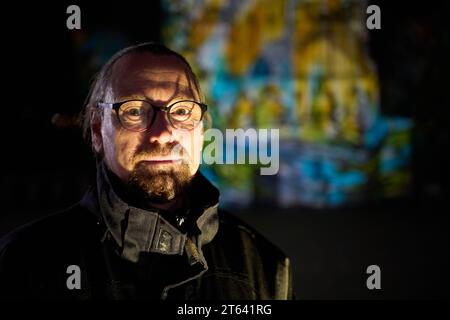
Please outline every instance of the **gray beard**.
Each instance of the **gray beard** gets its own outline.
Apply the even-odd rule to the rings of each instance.
[[[161,169],[149,170],[149,168],[142,162],[137,164],[131,174],[130,180],[127,182],[130,188],[137,191],[148,200],[160,203],[165,203],[170,201],[184,192],[192,179],[188,165],[186,164],[175,165],[166,169]]]

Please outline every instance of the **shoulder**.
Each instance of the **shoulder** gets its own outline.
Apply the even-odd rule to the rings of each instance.
[[[273,258],[284,259],[286,256],[283,251],[270,241],[253,227],[244,221],[236,215],[224,210],[219,210],[219,229],[218,236],[222,238],[221,240],[231,241],[233,238],[237,238],[239,242],[242,242],[244,246],[248,249],[258,250],[260,254],[270,254]]]
[[[17,298],[41,298],[45,296],[54,297],[65,291],[53,291],[65,285],[67,267],[74,264],[82,265],[84,248],[88,248],[93,245],[88,243],[92,238],[96,226],[94,216],[78,204],[77,204],[65,210],[31,222],[12,231],[0,240],[0,297]]]
[[[72,242],[81,236],[81,230],[85,230],[90,224],[95,225],[95,217],[78,203],[72,206],[59,212],[51,214],[28,223],[10,232],[0,239],[0,257],[4,257],[6,253],[26,248],[26,252],[32,252],[39,249],[42,255],[42,248],[51,248],[57,246],[67,245],[67,242]]]
[[[292,293],[291,288],[291,271],[290,260],[283,251],[267,239],[251,226],[235,215],[219,209],[219,229],[215,237],[205,251],[206,256],[211,268],[209,275],[215,277],[227,278],[240,283],[241,285],[246,284],[255,293],[255,297],[263,299],[289,299]]]

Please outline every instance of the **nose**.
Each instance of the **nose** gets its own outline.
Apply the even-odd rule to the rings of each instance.
[[[165,113],[159,110],[156,113],[155,120],[148,131],[148,138],[150,143],[159,143],[162,145],[168,143],[174,142],[172,129],[171,125],[166,118]]]

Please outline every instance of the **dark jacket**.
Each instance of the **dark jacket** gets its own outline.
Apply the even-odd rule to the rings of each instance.
[[[238,218],[218,209],[218,191],[199,173],[195,178],[190,191],[193,205],[188,215],[182,215],[172,220],[162,212],[140,209],[119,201],[124,207],[118,207],[115,199],[104,193],[105,187],[91,188],[80,202],[64,211],[29,224],[11,233],[0,241],[0,298],[85,299],[177,299],[181,300],[204,299],[288,299],[292,297],[290,261],[281,251]],[[81,287],[69,289],[67,283],[74,272],[69,266],[79,266]],[[115,220],[105,215],[105,207],[113,205],[114,212],[122,212],[128,219]]]

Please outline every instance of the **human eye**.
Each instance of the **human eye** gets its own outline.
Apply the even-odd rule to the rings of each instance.
[[[128,101],[123,104],[120,108],[119,114],[122,121],[125,122],[138,122],[143,121],[150,109],[150,105],[147,103],[143,101]]]
[[[170,115],[174,120],[181,121],[187,120],[190,116],[192,112],[192,107],[191,107],[187,105],[177,105],[176,107],[171,110]]]
[[[141,116],[143,112],[142,109],[142,108],[135,107],[131,107],[131,108],[126,109],[124,113],[128,116],[133,117],[137,117]]]
[[[180,107],[175,110],[171,112],[173,113],[171,114],[176,115],[189,115],[191,113],[191,109],[187,107]]]

